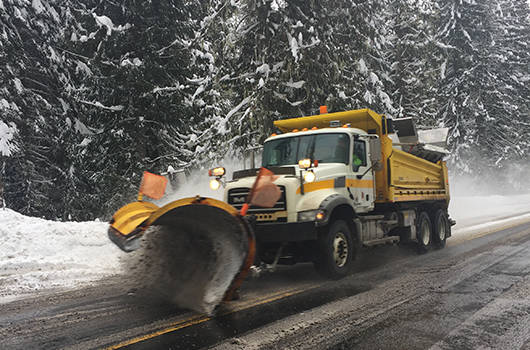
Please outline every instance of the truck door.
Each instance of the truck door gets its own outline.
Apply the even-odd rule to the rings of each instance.
[[[360,213],[367,212],[373,209],[374,194],[373,171],[368,171],[370,167],[369,165],[367,151],[367,143],[365,140],[357,139],[354,142],[351,166],[352,173],[352,177],[350,190],[354,198],[354,207],[356,211]],[[362,179],[358,179],[357,176],[365,174]]]

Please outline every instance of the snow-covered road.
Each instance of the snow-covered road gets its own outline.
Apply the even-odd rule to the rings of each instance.
[[[108,223],[102,222],[56,222],[24,216],[9,209],[0,210],[0,303],[59,290],[78,288],[83,285],[96,283],[102,278],[122,272],[121,260],[125,254],[110,241],[107,236]],[[448,244],[453,244],[466,239],[525,221],[530,221],[530,195],[500,196],[461,196],[457,194],[452,197],[449,212],[457,224],[453,229],[453,237],[448,240]]]

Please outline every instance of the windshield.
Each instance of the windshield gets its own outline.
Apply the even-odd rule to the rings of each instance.
[[[325,134],[297,136],[268,141],[264,146],[262,162],[262,167],[271,167],[285,165],[297,165],[299,160],[308,158],[312,160],[318,160],[319,163],[340,163],[349,164],[349,160],[350,138],[348,134],[342,133],[331,133]]]

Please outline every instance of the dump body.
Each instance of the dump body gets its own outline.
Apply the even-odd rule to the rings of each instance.
[[[386,182],[387,186],[388,198],[383,198],[387,201],[399,202],[410,201],[445,200],[448,204],[450,198],[448,186],[448,174],[446,165],[444,161],[440,161],[435,164],[405,152],[394,148],[387,160],[387,164],[390,181]],[[378,201],[382,200],[381,196],[378,196]]]

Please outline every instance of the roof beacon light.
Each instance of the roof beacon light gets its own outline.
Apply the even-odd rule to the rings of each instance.
[[[218,167],[216,168],[208,170],[209,176],[213,176],[220,177],[225,175],[225,168],[223,167]]]
[[[300,169],[307,169],[311,167],[311,159],[302,159],[300,160],[299,161],[299,165]]]
[[[323,105],[325,106],[320,106],[320,114],[326,114],[328,113],[327,106]]]

